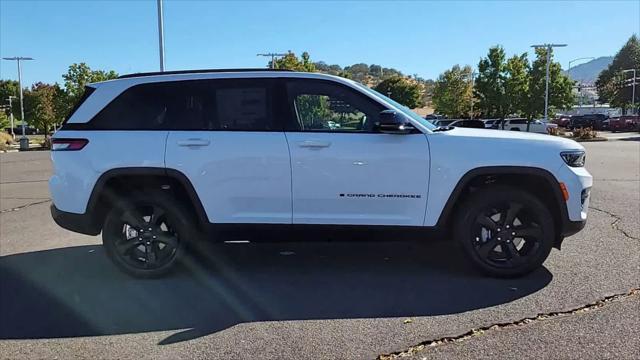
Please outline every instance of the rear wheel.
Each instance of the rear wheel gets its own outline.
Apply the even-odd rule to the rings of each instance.
[[[493,276],[502,277],[512,277],[524,275],[541,266],[550,253],[554,239],[554,225],[549,210],[539,199],[524,191],[509,186],[496,186],[477,191],[458,211],[455,222],[454,236],[474,265],[482,271]]]
[[[193,227],[185,217],[181,207],[172,201],[170,197],[162,193],[136,196],[129,199],[121,201],[113,207],[107,215],[103,229],[103,244],[109,257],[121,270],[135,277],[157,277],[165,274],[173,268],[184,251],[184,245],[191,235]]]

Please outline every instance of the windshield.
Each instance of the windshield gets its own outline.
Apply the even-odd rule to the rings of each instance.
[[[377,91],[357,82],[354,82],[361,88],[367,92],[381,98],[390,103],[398,110],[408,117],[418,122],[428,129],[433,130],[437,128],[436,126],[416,113],[412,110],[407,107],[384,95]]]

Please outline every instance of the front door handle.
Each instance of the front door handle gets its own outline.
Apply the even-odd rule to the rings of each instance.
[[[202,147],[210,145],[210,141],[206,139],[196,138],[191,138],[184,140],[180,140],[177,142],[178,146],[187,147]]]
[[[325,148],[330,146],[332,142],[323,141],[308,140],[304,141],[298,142],[298,146],[300,147],[309,148]]]

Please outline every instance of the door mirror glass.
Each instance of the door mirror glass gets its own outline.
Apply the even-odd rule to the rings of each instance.
[[[414,131],[416,129],[414,127],[404,115],[394,110],[383,110],[379,116],[379,121],[377,124],[377,128],[380,132],[384,133],[395,134],[408,134]]]

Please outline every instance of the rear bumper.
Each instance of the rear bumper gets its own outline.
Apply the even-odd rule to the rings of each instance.
[[[580,221],[571,221],[567,219],[566,218],[564,222],[563,220],[563,226],[561,230],[561,233],[562,237],[566,237],[571,236],[577,233],[582,230],[585,226],[586,224],[586,220]]]
[[[61,227],[74,232],[95,236],[99,234],[101,230],[100,227],[95,224],[92,216],[88,214],[79,214],[62,211],[55,207],[55,205],[51,205],[50,209],[53,220]]]

